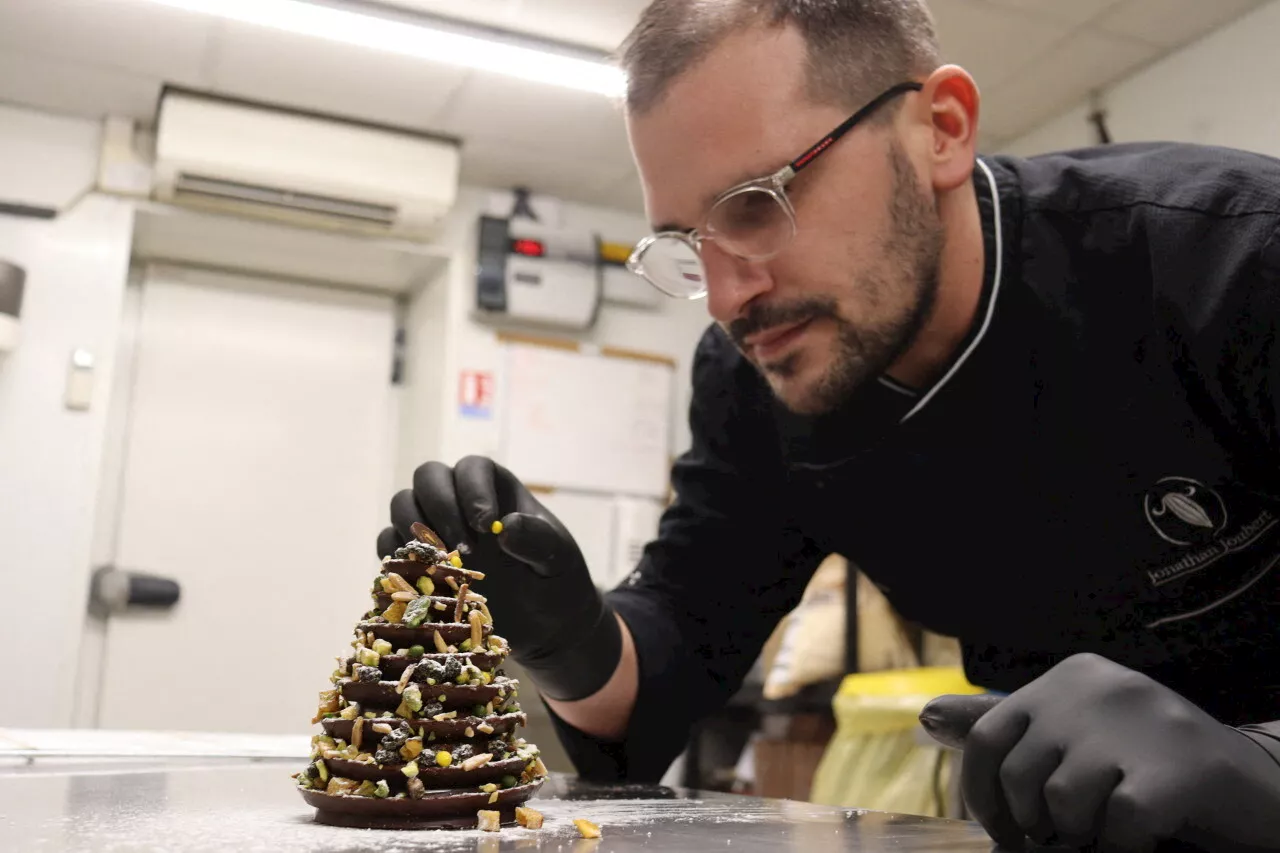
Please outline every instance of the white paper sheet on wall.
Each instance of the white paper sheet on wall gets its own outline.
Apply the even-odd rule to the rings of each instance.
[[[580,491],[662,498],[668,489],[670,443],[669,429],[674,370],[670,365],[638,359],[586,353],[515,342],[505,343],[501,458],[524,482]]]

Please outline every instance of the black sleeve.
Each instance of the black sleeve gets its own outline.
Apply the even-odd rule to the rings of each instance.
[[[626,623],[636,643],[640,692],[623,741],[609,744],[587,736],[552,715],[562,742],[582,777],[600,781],[657,782],[684,747],[694,722],[723,706],[738,688],[779,620],[794,607],[824,554],[801,534],[786,510],[784,469],[779,442],[768,411],[768,392],[718,329],[706,332],[695,355],[691,409],[692,448],[673,465],[674,502],[663,515],[657,540],[650,543],[635,571],[605,597]]]

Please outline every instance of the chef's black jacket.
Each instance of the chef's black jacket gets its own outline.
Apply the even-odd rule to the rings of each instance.
[[[1238,151],[1176,144],[1118,145],[1035,158],[981,157],[973,173],[985,235],[985,282],[973,329],[942,376],[928,388],[908,389],[886,378],[866,384],[833,413],[811,418],[785,413],[758,372],[714,326],[700,340],[693,369],[692,446],[673,466],[674,502],[635,571],[607,597],[634,635],[641,670],[638,701],[623,743],[600,743],[557,720],[557,728],[581,774],[598,778],[656,781],[683,747],[692,723],[717,709],[735,692],[779,619],[795,606],[820,560],[841,553],[873,580],[905,618],[961,641],[967,678],[994,691],[1014,691],[1072,653],[1090,651],[1151,675],[1230,725],[1280,720],[1280,268],[1280,161]]]

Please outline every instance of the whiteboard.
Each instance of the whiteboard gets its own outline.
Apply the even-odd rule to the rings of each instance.
[[[674,369],[669,363],[511,341],[504,342],[503,404],[501,408],[501,459],[523,482],[558,488],[661,498],[667,493],[670,459],[670,431]]]

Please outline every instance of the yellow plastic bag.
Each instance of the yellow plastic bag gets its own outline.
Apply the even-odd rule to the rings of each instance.
[[[825,752],[814,777],[811,798],[814,803],[937,817],[946,817],[946,797],[955,756],[917,736],[918,716],[925,704],[942,694],[971,694],[984,692],[968,683],[961,670],[954,668],[921,668],[846,676],[833,702],[838,729]]]

